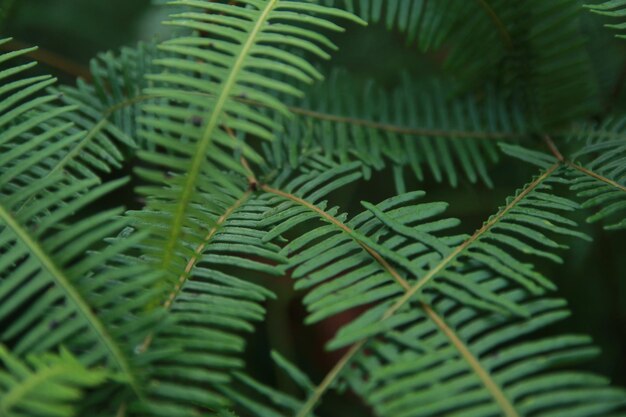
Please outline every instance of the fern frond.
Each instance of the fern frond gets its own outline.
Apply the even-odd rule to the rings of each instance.
[[[358,163],[322,172],[313,170],[278,188],[265,185],[261,188],[274,197],[268,200],[267,217],[259,226],[272,227],[264,239],[273,239],[313,219],[330,224],[315,228],[287,244],[282,251],[290,259],[289,264],[298,289],[313,288],[304,300],[312,314],[306,321],[314,322],[356,306],[382,303],[398,295],[398,283],[410,290],[410,296],[403,297],[401,303],[429,286],[470,305],[498,310],[512,310],[519,314],[524,313],[508,303],[501,304],[498,296],[462,278],[464,268],[479,265],[495,272],[538,295],[555,286],[528,264],[515,259],[510,250],[518,250],[521,257],[531,255],[561,261],[552,251],[560,246],[548,235],[567,235],[586,237],[574,229],[576,224],[557,213],[573,210],[577,204],[565,199],[556,199],[545,193],[553,186],[551,177],[558,168],[558,164],[551,167],[514,197],[478,231],[471,237],[456,235],[447,236],[442,232],[458,223],[453,219],[436,220],[431,217],[442,214],[446,207],[444,203],[415,204],[424,193],[408,193],[376,205],[363,202],[366,211],[350,220],[336,207],[329,207],[323,199],[327,194],[360,177]],[[353,335],[340,341],[335,340],[330,344],[336,348],[356,341]],[[399,274],[391,265],[400,269]]]
[[[236,372],[234,376],[237,384],[233,387],[223,387],[224,393],[236,404],[248,414],[258,417],[292,417],[302,406],[303,400],[266,385],[241,372]],[[271,357],[278,368],[305,394],[304,399],[313,392],[314,386],[309,377],[276,351],[271,351]]]
[[[76,130],[87,132],[84,136],[69,149],[66,155],[51,168],[52,172],[61,171],[67,169],[81,176],[93,175],[92,171],[109,173],[112,169],[119,169],[129,151],[143,145],[137,143],[137,118],[141,113],[138,103],[147,98],[141,94],[148,85],[145,75],[153,70],[152,60],[160,56],[154,43],[139,43],[135,48],[126,47],[115,53],[109,52],[101,54],[90,62],[90,73],[93,79],[90,83],[79,78],[75,87],[65,86],[53,88],[51,92],[59,95],[62,102],[75,107],[76,111],[67,114],[65,118],[74,125]]]
[[[88,369],[66,350],[61,350],[60,355],[53,355],[48,353],[39,355],[30,355],[25,362],[11,354],[4,346],[0,345],[0,415],[7,417],[29,416],[36,417],[70,417],[76,415],[76,404],[81,398],[84,390],[99,385],[111,375],[103,369]]]
[[[355,13],[370,23],[384,23],[389,30],[397,30],[405,35],[407,44],[416,43],[421,52],[427,52],[437,50],[445,46],[449,49],[446,54],[443,66],[467,83],[487,73],[491,73],[513,45],[510,23],[515,17],[516,8],[509,2],[498,0],[487,1],[483,0],[458,2],[453,0],[433,1],[393,0],[386,1],[370,0],[359,1],[350,0],[325,0],[326,4],[335,5]],[[478,55],[482,59],[475,59]]]
[[[239,197],[224,192],[210,196],[212,211],[202,208],[195,208],[196,213],[200,214],[206,228],[196,247],[185,247],[186,262],[174,265],[181,272],[170,285],[165,286],[166,296],[160,295],[165,313],[164,324],[146,338],[136,350],[144,359],[151,386],[147,393],[149,401],[137,405],[135,409],[156,416],[180,416],[195,415],[197,409],[218,409],[230,404],[222,394],[233,373],[244,365],[239,356],[245,345],[242,333],[253,331],[252,322],[262,320],[264,316],[263,300],[275,297],[271,292],[249,281],[251,274],[279,274],[284,260],[274,245],[262,242],[262,234],[255,226],[263,215],[250,190]],[[148,223],[159,216],[158,212],[146,212],[135,213],[134,217]]]
[[[523,98],[542,127],[552,128],[569,123],[576,117],[590,114],[598,105],[597,88],[581,29],[581,17],[584,12],[576,1],[547,2],[542,0],[533,0],[520,3],[503,0],[445,1],[379,0],[327,0],[327,4],[334,4],[355,12],[366,20],[386,22],[388,28],[397,29],[405,33],[410,41],[416,40],[423,51],[442,50],[446,52],[444,65],[452,75],[466,85],[474,85],[489,80],[509,91],[520,101],[521,97],[514,93],[523,89],[529,93]]]
[[[432,307],[427,304],[415,305],[403,313],[407,316],[404,326],[368,344],[368,352],[355,359],[348,379],[363,398],[371,404],[379,416],[423,416],[436,415],[465,416],[545,416],[564,415],[589,416],[622,415],[626,410],[626,391],[611,387],[608,380],[595,374],[564,368],[596,356],[599,350],[592,345],[589,337],[580,335],[534,336],[547,326],[569,316],[564,300],[529,297],[522,291],[507,291],[502,295],[514,303],[523,304],[532,315],[524,319],[485,314],[445,298],[433,299]],[[495,288],[505,289],[507,284],[499,278],[487,278],[483,284]]]
[[[379,171],[388,162],[393,167],[398,191],[404,192],[405,171],[407,167],[417,179],[423,180],[427,169],[438,182],[445,179],[455,187],[462,176],[473,183],[480,181],[492,186],[488,171],[488,166],[498,160],[496,142],[501,141],[514,141],[522,139],[528,130],[528,125],[521,110],[509,106],[490,89],[486,97],[480,100],[470,96],[449,100],[450,92],[440,83],[417,85],[405,77],[394,91],[388,92],[371,82],[365,84],[357,83],[344,72],[334,71],[320,86],[308,92],[304,101],[296,102],[289,109],[298,116],[282,122],[285,131],[278,136],[282,139],[268,146],[267,157],[270,166],[280,166],[287,162],[296,169],[299,155],[320,148],[330,157],[338,156],[342,162],[359,160]]]
[[[607,16],[616,20],[619,19],[623,20],[626,15],[626,0],[609,0],[596,4],[587,4],[583,6],[587,8],[592,12],[601,15]],[[606,27],[613,29],[619,32],[615,36],[618,38],[626,38],[626,34],[621,33],[626,27],[626,22],[617,23],[605,24]]]
[[[597,210],[595,214],[588,217],[587,221],[591,223],[599,221],[606,223],[605,228],[610,230],[626,228],[626,221],[624,214],[626,207],[626,170],[623,165],[626,155],[626,147],[623,140],[623,133],[624,118],[616,120],[608,120],[595,127],[586,126],[576,129],[569,138],[574,146],[579,149],[568,158],[562,155],[548,136],[548,143],[555,156],[513,145],[501,144],[501,147],[506,154],[544,168],[554,163],[560,163],[566,168],[561,174],[563,181],[569,184],[570,188],[577,196],[583,200],[581,207]],[[583,142],[582,148],[578,142]]]
[[[143,312],[148,300],[154,297],[150,288],[158,276],[144,265],[120,265],[118,258],[144,238],[141,233],[102,248],[103,239],[117,234],[127,226],[127,220],[119,217],[120,209],[107,210],[90,216],[74,217],[83,209],[125,183],[125,178],[101,185],[96,177],[81,179],[63,172],[51,172],[50,167],[65,155],[68,146],[81,138],[82,134],[72,134],[65,118],[71,107],[51,107],[56,95],[33,96],[48,82],[37,77],[5,83],[0,103],[0,125],[3,129],[1,145],[5,151],[0,158],[0,319],[0,341],[8,345],[16,355],[45,352],[64,344],[85,365],[104,364],[120,375],[120,379],[141,396],[140,377],[134,370],[132,349],[149,323]],[[8,68],[0,74],[2,78],[18,74],[32,64]],[[20,55],[21,51],[0,56],[0,61]],[[89,249],[99,250],[85,256]]]
[[[529,58],[530,63],[535,69],[530,73],[531,100],[535,106],[543,125],[549,127],[565,125],[575,117],[587,115],[598,108],[597,86],[591,70],[591,63],[589,55],[585,48],[585,41],[582,36],[580,4],[571,1],[551,2],[533,0],[527,3],[531,13],[531,21],[535,22],[528,31],[529,46],[532,52]]]
[[[49,176],[66,170],[79,178],[95,178],[98,172],[109,172],[112,167],[119,167],[123,157],[119,149],[119,143],[134,148],[134,140],[106,120],[114,110],[101,111],[98,99],[94,94],[65,87],[55,87],[56,80],[48,76],[33,77],[20,79],[19,75],[36,64],[30,63],[8,69],[2,77],[6,83],[1,94],[9,94],[19,87],[23,96],[13,95],[15,99],[24,101],[22,106],[7,113],[5,122],[13,128],[7,131],[0,145],[9,154],[19,151],[17,147],[9,152],[8,143],[15,147],[19,136],[21,149],[30,149],[31,158],[41,158],[40,167],[48,171]],[[31,49],[5,54],[2,64],[10,59],[28,53]],[[45,141],[48,145],[46,151],[40,151],[40,147]],[[31,96],[34,100],[26,101],[27,96]],[[7,97],[7,104],[12,99]],[[5,158],[0,163],[6,162]]]
[[[404,313],[412,300],[421,299],[433,291],[479,309],[514,312],[520,315],[529,314],[522,305],[511,302],[482,282],[486,270],[512,285],[538,295],[554,285],[527,264],[516,259],[502,248],[519,250],[521,256],[530,254],[560,261],[551,251],[559,247],[546,233],[586,237],[574,229],[576,224],[557,213],[573,210],[577,205],[569,200],[556,198],[546,193],[559,178],[555,173],[559,168],[559,163],[553,165],[513,197],[471,237],[442,235],[442,231],[455,225],[456,221],[448,219],[432,219],[445,209],[444,203],[414,204],[423,193],[410,193],[393,198],[377,205],[362,203],[367,210],[350,220],[335,207],[327,208],[327,202],[322,200],[327,194],[360,177],[358,166],[346,166],[319,172],[313,170],[277,188],[263,185],[262,189],[273,197],[267,197],[269,209],[261,226],[272,227],[265,238],[269,240],[282,235],[312,219],[320,219],[329,224],[312,229],[292,240],[283,248],[298,289],[311,288],[304,301],[311,313],[306,322],[314,322],[359,306],[367,306],[367,311],[354,321],[342,328],[327,347],[334,349],[355,344],[301,410],[310,409],[320,396],[342,372],[349,360],[372,338],[404,326],[409,318]]]
[[[582,207],[596,210],[598,212],[587,218],[588,223],[600,221],[606,223],[605,228],[610,230],[626,228],[626,170],[624,164],[626,156],[626,146],[622,140],[608,139],[588,144],[571,156],[573,162],[569,162],[571,183],[571,190],[576,192],[577,196],[583,199]]]
[[[221,170],[237,172],[245,176],[246,172],[231,155],[235,149],[252,162],[260,162],[261,158],[252,148],[229,133],[234,132],[271,140],[275,123],[252,106],[240,103],[235,98],[244,97],[254,100],[275,111],[286,112],[286,108],[267,91],[278,91],[299,95],[299,91],[288,84],[271,78],[267,74],[283,74],[308,82],[320,76],[307,61],[282,46],[307,51],[323,59],[329,56],[322,48],[332,47],[327,38],[311,29],[342,30],[339,26],[324,20],[325,15],[354,19],[348,13],[303,2],[246,0],[242,6],[204,1],[184,0],[173,4],[188,6],[188,11],[175,15],[168,24],[186,29],[205,32],[207,36],[183,36],[165,42],[158,47],[172,55],[154,62],[164,69],[162,73],[148,76],[155,86],[145,90],[145,94],[156,95],[169,101],[146,107],[148,114],[142,120],[144,138],[167,152],[143,152],[139,155],[155,168],[140,170],[141,174],[149,181],[160,185],[142,190],[151,196],[169,227],[161,232],[163,240],[161,262],[163,269],[168,270],[178,255],[184,230],[198,228],[193,219],[193,206],[201,201],[202,183],[205,177],[218,180],[222,186],[234,191],[234,184]],[[175,177],[168,181],[161,170]],[[299,23],[308,27],[300,29]],[[165,191],[160,184],[167,184]]]

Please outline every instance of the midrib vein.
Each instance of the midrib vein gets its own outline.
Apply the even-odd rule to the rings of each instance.
[[[373,249],[359,239],[355,231],[353,230],[333,216],[327,213],[318,207],[301,198],[289,193],[284,192],[266,185],[262,185],[261,189],[266,192],[277,195],[301,205],[318,214],[321,218],[326,220],[333,224],[350,236],[388,272],[403,288],[408,289],[411,287],[392,266],[378,253]]]
[[[502,389],[493,379],[487,370],[484,369],[478,358],[474,355],[466,344],[461,340],[453,329],[449,327],[442,317],[437,314],[428,304],[420,303],[426,314],[449,340],[455,347],[459,353],[479,378],[485,387],[490,393],[506,417],[520,417],[519,414],[506,396]]]
[[[623,192],[626,192],[626,187],[604,176],[586,168],[580,165],[567,161],[567,165],[571,168],[579,171],[584,174],[597,180],[605,183]]]
[[[203,240],[195,249],[193,254],[187,263],[184,270],[180,275],[174,288],[170,293],[163,304],[164,310],[169,310],[191,274],[191,272],[196,265],[198,260],[206,248],[217,232],[234,212],[248,200],[252,194],[252,190],[247,190],[244,194],[229,207],[218,219],[213,226],[207,233]],[[140,354],[147,351],[153,340],[155,334],[151,333],[144,340],[139,349]]]
[[[52,278],[75,306],[77,311],[83,316],[98,338],[110,353],[112,357],[126,377],[129,379],[129,383],[137,395],[141,397],[141,391],[128,362],[120,349],[97,316],[92,311],[89,305],[76,290],[69,279],[65,275],[54,263],[48,255],[43,249],[4,207],[0,204],[0,217],[4,222],[15,234],[23,243],[39,262],[42,268],[46,270]]]
[[[542,174],[524,188],[515,198],[488,221],[477,231],[442,260],[419,281],[412,286],[379,254],[365,243],[358,240],[357,234],[340,221],[309,202],[292,194],[264,185],[260,187],[265,191],[293,201],[306,207],[337,226],[353,238],[367,252],[406,290],[403,296],[382,315],[381,322],[391,317],[421,289],[440,272],[447,267],[468,247],[496,224],[513,208],[540,184],[545,180],[561,165],[560,161],[552,165]],[[450,327],[445,322],[428,304],[420,303],[427,315],[448,338],[478,377],[500,407],[506,417],[520,417],[502,390],[469,349]],[[298,412],[295,417],[307,417],[325,392],[329,388],[352,358],[357,354],[369,339],[365,339],[351,346],[351,347],[327,374]]]
[[[167,268],[172,260],[174,251],[183,226],[185,215],[195,189],[198,176],[202,165],[205,160],[207,151],[212,141],[214,131],[217,126],[227,100],[231,91],[234,87],[245,60],[255,43],[257,38],[278,0],[269,0],[267,4],[242,47],[229,75],[223,84],[206,127],[198,144],[191,162],[190,169],[187,174],[177,209],[173,220],[169,238],[164,251],[162,262],[162,267]]]
[[[561,162],[556,162],[542,174],[529,184],[508,204],[489,220],[469,238],[456,248],[433,268],[395,303],[383,316],[383,320],[391,316],[405,304],[420,290],[438,274],[457,258],[461,253],[488,231],[496,224],[513,208],[540,184],[546,179],[560,166]]]

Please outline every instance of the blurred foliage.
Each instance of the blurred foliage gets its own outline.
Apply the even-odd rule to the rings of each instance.
[[[165,32],[159,23],[164,12],[147,0],[1,0],[0,5],[0,31],[24,44],[37,45],[54,55],[49,67],[64,81],[71,82],[73,75],[58,70],[56,58],[84,66],[97,53],[151,38]],[[591,334],[604,353],[593,365],[594,369],[609,376],[618,384],[626,384],[626,266],[621,257],[626,246],[626,231],[604,233],[599,225],[586,225],[582,217],[578,220],[594,238],[594,244],[572,240],[572,249],[565,253],[565,265],[543,264],[540,268],[559,285],[562,296],[569,301],[574,316],[566,325],[568,331]],[[388,30],[381,24],[366,28],[352,27],[345,33],[334,38],[340,48],[333,58],[332,65],[348,68],[356,77],[373,78],[389,89],[396,84],[401,72],[407,72],[414,76],[431,74],[441,67],[442,55],[421,53],[412,45],[406,45],[403,35]],[[284,296],[270,305],[264,332],[257,332],[248,353],[254,358],[254,352],[270,344],[289,354],[295,355],[294,345],[305,347],[296,359],[302,368],[318,380],[331,365],[334,358],[309,346],[322,346],[319,340],[331,332],[319,326],[306,327],[301,324],[304,313],[289,281],[285,279],[267,283],[271,289]],[[406,184],[409,189],[425,189],[433,201],[443,200],[450,203],[449,214],[461,218],[465,232],[474,231],[488,215],[496,211],[513,189],[520,187],[536,171],[520,162],[505,158],[492,172],[495,186],[491,189],[462,180],[456,189],[429,179],[421,183],[414,182]],[[626,108],[623,87],[626,77],[626,43],[614,41],[613,34],[598,23],[600,17],[589,14],[585,27],[590,41],[588,47],[594,61],[594,70],[606,109]],[[395,194],[388,175],[384,173],[351,191],[361,200],[378,201]],[[335,403],[330,396],[320,411],[324,416],[330,409],[335,416],[345,416],[348,405]],[[350,209],[358,210],[358,203],[345,191],[337,202],[352,201]],[[259,361],[256,376],[266,376],[273,371]],[[278,328],[290,328],[290,333],[274,331]],[[127,195],[119,194],[121,200]]]

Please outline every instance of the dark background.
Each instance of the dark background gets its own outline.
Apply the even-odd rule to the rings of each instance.
[[[43,62],[40,70],[56,74],[62,83],[72,83],[76,75],[86,75],[90,58],[97,53],[161,36],[167,33],[159,23],[167,14],[148,0],[0,0],[0,33],[16,40],[9,47],[37,45],[41,48],[36,57]],[[564,265],[542,264],[537,267],[559,285],[561,296],[568,300],[573,313],[572,318],[553,331],[563,330],[591,334],[603,352],[590,368],[606,375],[622,386],[626,384],[626,263],[620,256],[626,256],[626,232],[604,232],[599,224],[585,225],[586,213],[580,213],[579,220],[584,231],[594,237],[593,243],[572,240],[570,250],[561,253],[565,260]],[[248,354],[256,374],[266,380],[274,379],[272,366],[263,359],[268,345],[277,348],[310,374],[317,383],[336,358],[321,351],[322,340],[329,337],[337,323],[329,323],[324,326],[305,327],[300,324],[305,313],[299,305],[300,294],[293,294],[289,281],[285,279],[266,283],[280,294],[279,300],[268,305],[268,320],[251,342]],[[376,25],[366,28],[356,28],[334,38],[340,47],[331,64],[347,67],[353,73],[365,78],[372,77],[390,88],[395,84],[401,71],[407,71],[413,76],[426,75],[437,70],[440,58],[437,54],[421,55],[414,46],[406,45],[401,35]],[[442,200],[450,203],[449,215],[462,218],[464,231],[471,233],[512,194],[536,173],[533,168],[503,156],[500,163],[490,170],[494,185],[492,189],[462,181],[456,189],[428,178],[424,183],[407,183],[408,188],[427,190],[429,200]],[[615,52],[609,63],[596,59],[598,79],[606,101],[619,108],[623,100],[621,86],[624,76],[624,40],[620,45],[591,15],[588,19],[589,48],[594,58],[603,47]],[[353,213],[359,210],[358,200],[378,201],[393,194],[394,190],[389,172],[375,174],[372,181],[352,188],[340,196],[344,206]],[[356,405],[328,398],[322,414],[344,416],[349,414],[345,410]],[[290,388],[280,376],[276,376],[277,384]]]

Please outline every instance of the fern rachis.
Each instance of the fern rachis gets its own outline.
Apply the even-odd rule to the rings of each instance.
[[[626,414],[626,392],[595,373],[575,370],[578,364],[599,354],[588,336],[555,332],[548,328],[571,314],[564,300],[555,297],[563,280],[551,273],[572,257],[561,250],[571,243],[578,254],[600,230],[579,224],[579,216],[619,232],[625,225],[626,153],[620,102],[614,115],[598,115],[595,64],[583,45],[592,38],[579,29],[597,13],[620,18],[621,0],[582,7],[572,0],[514,5],[498,0],[469,2],[351,1],[240,0],[236,1],[181,0],[172,2],[167,39],[100,55],[91,64],[91,80],[57,88],[53,77],[25,75],[34,64],[15,63],[33,52],[32,48],[0,55],[0,278],[0,409],[3,415],[202,416],[303,417],[347,412],[326,394],[352,392],[372,415],[389,416],[597,416]],[[392,88],[358,77],[354,68],[342,70],[315,60],[329,60],[343,25],[363,24],[362,18],[386,27],[427,55],[418,59],[435,65],[423,74],[397,72]],[[463,233],[467,223],[445,215],[448,205],[415,189],[461,187],[480,193],[483,187],[503,187],[501,155],[512,156],[541,170],[516,191],[471,235]],[[307,312],[303,322],[333,329],[325,347],[339,358],[325,375],[307,375],[305,338],[289,344],[290,329],[280,329],[286,340],[274,340],[276,329],[263,336],[268,306],[278,294],[283,305],[300,298]],[[103,199],[116,199],[129,178],[118,178],[120,168],[130,168],[136,210],[100,208]],[[356,214],[349,203],[364,181],[381,180],[387,194],[377,203],[362,201]],[[273,382],[270,366],[283,375]]]

